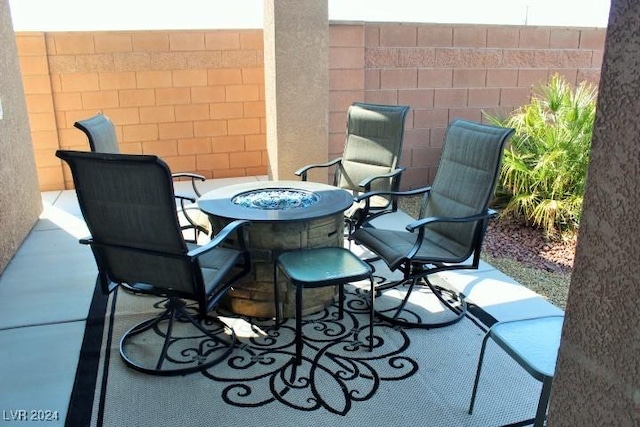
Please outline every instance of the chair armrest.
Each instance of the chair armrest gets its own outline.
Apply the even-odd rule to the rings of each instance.
[[[193,229],[195,230],[194,244],[198,234],[198,232],[208,233],[210,231],[200,225],[189,215],[189,211],[185,205],[185,202],[195,203],[196,199],[195,197],[187,196],[178,194],[174,194],[174,197],[180,201],[180,211],[189,225],[185,225],[181,227],[182,230]]]
[[[380,175],[369,177],[360,182],[359,186],[365,189],[365,192],[370,192],[371,183],[376,180],[380,179],[389,178],[399,179],[402,172],[407,169],[404,167],[400,167],[389,173]],[[395,188],[391,191],[398,191]]]
[[[180,201],[181,208],[184,209],[184,205],[185,201],[187,201],[193,203],[197,200],[195,197],[179,194],[174,194],[174,197]]]
[[[423,218],[415,221],[411,223],[406,226],[407,231],[412,232],[419,228],[423,228],[428,225],[433,223],[446,222],[457,223],[478,221],[480,220],[487,219],[497,213],[496,211],[488,208],[485,212],[478,214],[465,217],[433,217]]]
[[[485,220],[498,213],[494,210],[488,208],[485,212],[465,217],[433,217],[423,218],[412,222],[406,226],[406,230],[413,233],[418,228],[418,235],[413,246],[406,256],[407,259],[412,259],[419,250],[422,245],[425,232],[425,230],[429,224],[446,222],[453,223],[473,222],[478,221]]]
[[[107,274],[100,268],[98,268],[98,273],[96,279],[96,286],[100,286],[104,294],[108,294],[118,287],[119,283],[111,281]],[[87,236],[87,237],[79,239],[79,243],[84,245],[93,246],[94,242],[92,236]],[[96,258],[96,263],[98,263],[98,258]],[[95,258],[95,251],[94,256]]]
[[[365,200],[374,196],[393,196],[402,197],[413,196],[423,194],[429,192],[431,189],[431,187],[423,187],[415,189],[404,191],[376,191],[364,193],[353,198],[355,202],[359,202]]]
[[[391,178],[391,187],[389,191],[395,192],[399,191],[401,175],[406,168],[400,167],[389,173],[369,177],[360,182],[359,186],[364,189],[365,193],[371,192],[371,186],[374,181]],[[385,208],[384,212],[377,212],[379,216],[387,212],[395,212],[398,208],[398,197],[394,195],[389,197],[391,206],[391,208]],[[365,218],[369,215],[370,205],[370,199],[368,198],[365,202],[365,210],[367,215],[362,216]]]
[[[196,184],[196,180],[199,181],[204,181],[207,179],[203,176],[198,174],[183,172],[179,173],[172,173],[171,175],[173,179],[186,178],[190,178],[191,180],[192,187],[194,191],[195,194],[200,198],[201,194],[197,188]]]
[[[294,172],[295,176],[301,176],[303,182],[307,180],[307,173],[310,169],[323,167],[325,168],[330,167],[342,161],[342,158],[340,157],[325,163],[314,164],[310,164],[305,166]]]
[[[251,225],[250,221],[246,220],[236,220],[226,225],[210,242],[205,245],[199,247],[188,252],[188,256],[195,258],[217,247],[231,235],[234,231],[237,232],[238,240],[242,250],[246,250],[243,233],[244,226]]]
[[[354,197],[354,202],[356,203],[365,202],[357,219],[353,227],[353,231],[355,231],[367,222],[373,219],[386,214],[394,212],[398,208],[394,205],[392,210],[387,210],[371,213],[370,198],[376,196],[389,196],[393,198],[396,205],[398,198],[414,196],[427,193],[431,190],[431,187],[422,187],[416,189],[404,191],[379,191],[367,192]]]

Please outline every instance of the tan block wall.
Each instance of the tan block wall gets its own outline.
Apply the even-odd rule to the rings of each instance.
[[[402,184],[403,188],[423,186],[432,182],[439,160],[446,127],[455,117],[481,121],[485,112],[503,116],[529,101],[531,86],[548,79],[555,72],[562,74],[573,84],[585,80],[598,84],[605,34],[605,29],[463,25],[416,24],[331,25],[330,159],[342,154],[346,110],[351,101],[363,101],[375,103],[409,105],[401,165],[407,167]]]
[[[85,136],[72,126],[74,121],[104,111],[116,124],[122,152],[158,154],[176,171],[195,171],[211,178],[267,174],[266,129],[262,30],[210,30],[206,31],[165,31],[16,34],[28,105],[41,190],[70,188],[70,177],[54,156],[56,148],[88,149]],[[342,155],[347,107],[354,101],[410,105],[401,164],[408,169],[403,178],[402,188],[422,186],[432,181],[439,160],[446,127],[455,117],[481,121],[484,111],[503,116],[529,100],[531,86],[548,79],[554,71],[565,75],[572,84],[585,80],[598,84],[606,29],[426,24],[331,23],[329,62],[329,159]]]
[[[39,186],[41,191],[55,190],[64,188],[64,178],[61,163],[53,154],[59,146],[59,136],[56,124],[56,110],[54,106],[52,89],[45,37],[45,33],[30,33],[16,36],[19,57],[24,90],[29,117],[34,156],[38,173]]]
[[[86,136],[72,126],[75,121],[102,112],[110,117],[116,126],[121,152],[152,154],[162,157],[173,171],[193,171],[210,178],[266,174],[266,155],[262,39],[262,31],[248,30],[228,31],[202,31],[98,32],[33,34],[20,32],[17,36],[23,74],[31,79],[25,81],[25,93],[34,99],[28,104],[41,189],[71,188],[71,178],[65,166],[63,170],[54,155],[57,148],[88,150]]]

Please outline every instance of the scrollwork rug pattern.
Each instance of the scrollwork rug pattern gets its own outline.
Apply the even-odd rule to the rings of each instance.
[[[232,353],[222,362],[201,373],[172,377],[149,376],[127,368],[119,356],[118,341],[126,330],[140,321],[154,316],[162,304],[162,299],[119,292],[109,300],[101,349],[89,353],[100,358],[97,371],[97,385],[88,409],[92,413],[90,426],[141,426],[224,425],[230,427],[299,425],[304,426],[392,426],[408,424],[441,426],[495,426],[529,417],[534,411],[540,385],[502,353],[488,347],[483,375],[490,378],[482,383],[473,417],[466,413],[483,331],[467,319],[449,327],[429,331],[406,329],[375,322],[373,352],[368,350],[368,293],[357,286],[348,286],[344,318],[338,321],[336,304],[303,319],[303,357],[301,366],[294,367],[294,319],[289,319],[277,329],[271,319],[249,319],[223,312],[216,313],[235,331],[238,341]],[[169,351],[174,361],[221,350],[193,334],[177,334],[182,337],[173,343]]]
[[[276,401],[295,409],[309,411],[323,408],[330,412],[342,415],[348,413],[354,403],[370,399],[384,382],[403,380],[415,374],[418,369],[417,362],[403,353],[411,344],[407,334],[402,329],[379,325],[374,330],[374,348],[372,352],[368,352],[368,309],[367,296],[359,289],[348,287],[344,318],[337,320],[337,309],[335,305],[304,319],[303,330],[303,360],[301,366],[293,366],[295,328],[293,319],[289,320],[278,328],[274,328],[271,320],[264,322],[254,320],[249,323],[241,318],[231,323],[237,334],[241,336],[241,343],[225,364],[225,369],[215,367],[204,372],[208,378],[228,384],[223,390],[222,399],[230,405],[254,407],[266,405]]]

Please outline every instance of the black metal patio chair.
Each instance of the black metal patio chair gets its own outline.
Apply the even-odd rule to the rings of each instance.
[[[447,130],[440,163],[432,186],[404,192],[392,193],[396,197],[423,195],[423,199],[419,219],[406,225],[405,230],[376,229],[366,223],[358,224],[351,238],[379,256],[392,271],[399,270],[405,275],[402,280],[377,286],[377,290],[383,293],[377,300],[376,312],[382,318],[392,323],[407,326],[430,328],[445,326],[459,321],[466,312],[465,296],[460,292],[433,283],[429,276],[438,272],[457,269],[478,269],[481,248],[488,220],[495,212],[488,207],[499,174],[504,145],[514,130],[459,119],[452,122]],[[432,293],[446,309],[440,310],[437,317],[433,317],[423,310],[425,300]],[[372,192],[358,197],[359,201],[388,193]],[[454,314],[453,318],[441,315],[440,311]]]
[[[326,163],[307,165],[295,172],[303,181],[307,180],[308,172],[312,169],[333,167],[333,185],[351,191],[355,196],[372,191],[397,191],[400,185],[401,175],[405,168],[398,166],[402,151],[405,119],[409,110],[408,106],[383,105],[363,103],[354,103],[348,108],[346,136],[343,156]],[[350,233],[355,224],[364,220],[362,214],[365,210],[369,216],[376,216],[397,210],[397,199],[385,195],[378,195],[355,202],[344,214]]]
[[[201,175],[187,172],[172,173],[173,180],[190,180],[192,189],[195,196],[182,194],[175,196],[179,203],[179,220],[183,231],[192,230],[195,238],[187,240],[190,242],[197,243],[200,233],[209,235],[212,231],[211,225],[207,215],[200,211],[195,203],[196,199],[202,195],[196,183],[199,181],[205,181],[205,177]],[[111,119],[104,114],[100,113],[86,119],[76,121],[73,126],[82,131],[87,136],[90,148],[92,152],[108,153],[120,153],[119,145],[115,127]]]
[[[140,294],[147,294],[165,298],[164,310],[154,317],[138,324],[127,331],[120,340],[120,355],[127,365],[141,372],[159,375],[181,375],[205,369],[223,360],[233,348],[236,335],[219,318],[207,315],[235,282],[250,271],[249,253],[244,246],[244,227],[250,222],[241,220],[230,223],[204,246],[186,243],[181,232],[174,203],[173,184],[168,166],[155,156],[97,153],[60,150],[55,154],[70,166],[80,208],[91,236],[79,242],[91,247],[98,269],[97,285],[107,294],[122,284]],[[234,239],[235,250],[223,244],[227,239]],[[192,326],[188,333],[175,334],[175,329],[181,329]],[[196,302],[188,305],[186,300]]]

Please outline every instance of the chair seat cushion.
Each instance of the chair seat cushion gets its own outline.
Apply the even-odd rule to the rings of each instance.
[[[242,255],[241,251],[233,249],[221,247],[216,247],[198,257],[202,272],[205,289],[207,295],[211,292],[220,281],[220,276],[228,273],[237,265],[238,261]],[[196,249],[198,245],[187,243],[189,250]]]
[[[387,208],[390,204],[389,200],[381,196],[374,196],[370,198],[370,210],[374,211]],[[344,216],[347,218],[355,218],[360,212],[364,210],[365,202],[361,201],[359,202],[354,202],[351,207],[345,210]]]
[[[191,225],[187,219],[186,220],[185,214],[198,226],[202,228],[202,230],[206,230],[207,234],[211,234],[211,224],[209,220],[208,215],[203,212],[198,208],[197,204],[190,204],[185,206],[184,212],[182,209],[178,208],[178,217],[179,223],[181,227],[191,227]]]
[[[355,240],[373,251],[386,261],[391,269],[395,269],[399,267],[416,243],[417,234],[404,231],[377,229],[370,227],[363,227],[356,231],[353,236]],[[434,232],[426,231],[421,248],[412,260],[418,262],[443,262],[448,263],[461,262],[469,257],[471,250],[454,241]]]

